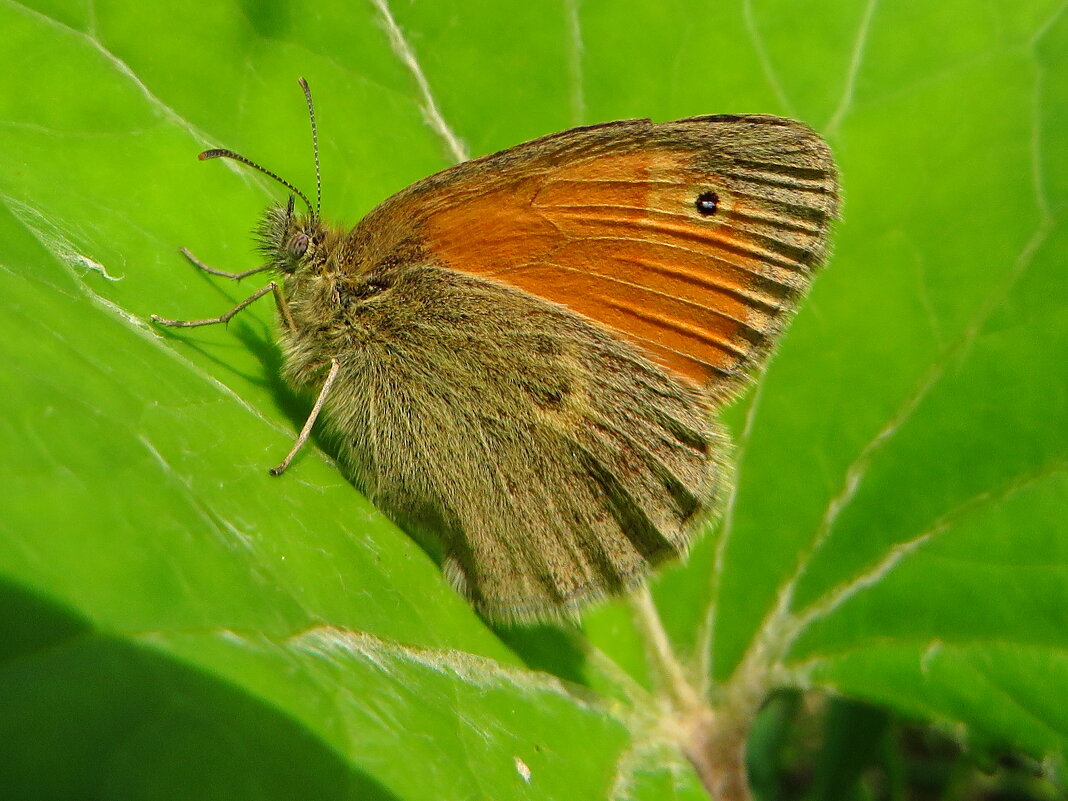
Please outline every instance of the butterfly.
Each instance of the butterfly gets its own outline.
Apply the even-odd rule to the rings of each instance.
[[[153,319],[166,326],[223,323],[257,298],[273,294],[279,310],[284,377],[292,386],[319,394],[295,447],[273,473],[284,471],[322,412],[350,477],[377,505],[436,554],[453,585],[488,619],[525,622],[569,616],[600,595],[623,593],[645,579],[657,565],[682,555],[722,506],[731,478],[731,442],[716,415],[765,363],[824,261],[839,202],[836,164],[826,143],[803,123],[769,115],[711,115],[660,123],[640,118],[574,128],[462,163],[419,181],[387,199],[349,231],[323,221],[314,110],[307,82],[302,81],[312,122],[317,181],[316,204],[279,176],[230,150],[207,150],[200,158],[228,157],[260,170],[291,189],[288,204],[269,207],[256,231],[266,263],[243,273],[211,272],[236,278],[267,270],[279,277],[219,318],[189,321]]]

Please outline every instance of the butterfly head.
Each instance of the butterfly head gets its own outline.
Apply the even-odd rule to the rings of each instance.
[[[328,254],[325,245],[327,233],[316,213],[310,211],[305,215],[295,213],[293,195],[286,205],[272,205],[265,211],[255,232],[259,247],[269,267],[284,274],[290,274],[312,270],[324,263]]]

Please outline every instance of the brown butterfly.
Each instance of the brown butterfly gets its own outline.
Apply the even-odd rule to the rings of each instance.
[[[282,275],[219,318],[191,321],[154,319],[164,325],[190,326],[224,322],[259,297],[273,293],[280,312],[285,377],[294,387],[318,390],[318,398],[294,449],[272,473],[282,472],[305,440],[320,410],[338,438],[340,454],[359,488],[409,531],[439,545],[445,572],[462,594],[491,619],[525,620],[559,617],[604,594],[621,592],[641,581],[655,565],[683,554],[719,506],[729,483],[730,441],[713,416],[765,360],[826,257],[829,227],[839,205],[835,163],[826,144],[803,123],[767,115],[715,115],[662,123],[629,119],[560,132],[443,170],[388,198],[350,231],[327,225],[305,195],[283,179],[229,150],[207,150],[200,158],[231,157],[269,174],[305,201],[307,214],[295,213],[294,201],[267,209],[258,232],[267,264],[240,274],[206,270],[238,279],[266,269]],[[311,93],[302,81],[313,123]]]

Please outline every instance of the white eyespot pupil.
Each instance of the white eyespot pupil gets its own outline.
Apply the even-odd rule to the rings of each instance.
[[[719,202],[719,197],[714,191],[706,191],[698,196],[695,202],[696,210],[703,216],[709,216],[715,214],[718,208]]]

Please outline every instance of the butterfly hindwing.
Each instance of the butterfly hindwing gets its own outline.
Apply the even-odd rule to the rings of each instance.
[[[684,554],[699,527],[714,511],[725,487],[727,442],[711,418],[705,396],[699,389],[674,379],[635,349],[567,310],[507,286],[431,265],[405,265],[391,271],[390,304],[368,304],[362,315],[366,333],[346,364],[354,393],[331,408],[330,421],[339,433],[358,432],[343,450],[358,483],[379,506],[425,542],[440,542],[446,573],[479,610],[496,619],[546,618],[563,614],[596,596],[623,591],[641,579],[657,564]]]

